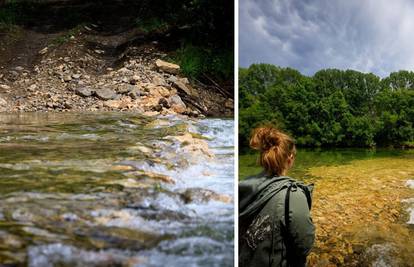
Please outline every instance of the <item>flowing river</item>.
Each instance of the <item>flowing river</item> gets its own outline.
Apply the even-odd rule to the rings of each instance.
[[[56,266],[232,266],[234,249],[233,187],[234,165],[233,120],[219,119],[208,119],[194,120],[175,117],[144,117],[136,114],[104,113],[29,114],[0,114],[0,265]]]
[[[300,180],[315,184],[313,196],[312,216],[316,227],[316,240],[315,245],[308,259],[308,266],[374,266],[387,267],[414,266],[414,150],[397,150],[385,149],[369,150],[359,149],[313,150],[299,149],[295,165],[288,175]],[[256,164],[257,154],[240,155],[240,180],[261,171]]]

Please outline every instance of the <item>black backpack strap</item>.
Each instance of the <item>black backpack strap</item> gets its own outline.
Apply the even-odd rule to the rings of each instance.
[[[290,194],[293,184],[292,182],[288,187],[286,192],[285,199],[285,208],[284,212],[285,226],[285,237],[286,243],[285,241],[286,249],[286,255],[284,255],[285,260],[286,258],[287,266],[291,266],[289,264],[289,257],[290,259],[289,252],[289,247],[291,247],[292,243],[292,242],[290,234],[290,219],[289,215],[290,205]]]
[[[292,184],[291,183],[287,189],[287,190],[285,198],[285,209],[284,213],[285,217],[285,224],[287,232],[288,233],[289,233],[290,217],[289,219],[290,201],[290,194],[292,186]]]
[[[303,186],[300,184],[295,183],[291,183],[287,189],[285,199],[285,208],[284,212],[285,220],[285,235],[287,248],[287,252],[289,251],[289,247],[291,247],[293,243],[293,242],[290,235],[290,219],[289,215],[290,207],[290,194],[292,190],[292,187],[297,187],[301,188],[304,193],[306,197],[308,206],[310,211],[312,204],[311,193],[309,189],[305,186]],[[287,266],[290,266],[289,260],[290,258],[290,254],[289,256],[288,252],[286,256]]]
[[[311,210],[312,204],[311,192],[308,187],[308,186],[300,184],[297,185],[303,190],[303,191],[306,197],[309,210]],[[310,185],[313,186],[313,185],[314,184]]]
[[[309,210],[311,210],[312,204],[311,192],[310,191],[307,187],[300,184],[295,184],[291,183],[287,189],[287,190],[285,198],[285,209],[284,213],[285,217],[285,225],[288,232],[289,232],[289,227],[290,221],[289,217],[290,203],[290,194],[292,186],[296,186],[301,188],[304,193],[306,197]]]

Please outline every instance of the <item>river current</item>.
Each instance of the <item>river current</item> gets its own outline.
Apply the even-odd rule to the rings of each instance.
[[[33,267],[66,266],[232,266],[234,249],[233,198],[234,157],[233,120],[221,119],[209,119],[193,120],[175,117],[145,117],[135,114],[108,113],[102,114],[87,113],[47,114],[0,114],[0,264],[26,264]]]

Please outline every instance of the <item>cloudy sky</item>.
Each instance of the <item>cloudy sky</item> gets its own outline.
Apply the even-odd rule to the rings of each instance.
[[[292,67],[299,70],[304,74],[311,75],[317,71],[324,68],[354,69],[364,72],[372,72],[383,77],[394,71],[402,69],[414,70],[414,1],[410,0],[263,0],[240,0],[239,5],[239,40],[240,66],[246,67],[253,63],[269,63],[285,67]]]

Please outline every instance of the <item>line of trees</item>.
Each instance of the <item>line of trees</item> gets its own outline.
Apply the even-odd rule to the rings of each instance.
[[[321,146],[344,147],[403,146],[414,146],[414,72],[400,71],[392,73],[387,77],[382,79],[371,73],[363,73],[352,70],[327,69],[318,71],[311,77],[305,76],[296,70],[289,68],[282,68],[267,64],[255,64],[246,69],[241,68],[239,74],[239,93],[240,97],[239,110],[239,139],[241,148],[246,150],[251,130],[255,127],[264,124],[273,124],[294,136],[299,146],[317,147]]]

